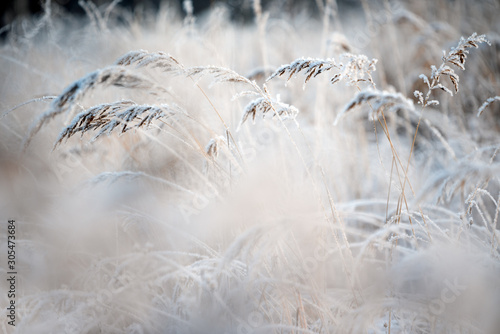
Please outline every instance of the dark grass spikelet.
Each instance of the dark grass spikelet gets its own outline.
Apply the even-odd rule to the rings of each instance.
[[[296,60],[290,64],[283,65],[276,70],[266,81],[268,81],[276,77],[287,75],[286,81],[288,82],[294,75],[302,72],[305,76],[304,85],[311,79],[327,71],[336,70],[338,71],[331,77],[330,82],[334,84],[344,79],[350,85],[355,86],[364,81],[370,83],[374,88],[375,84],[370,74],[376,69],[375,65],[377,61],[376,59],[369,60],[366,56],[347,53],[341,55],[341,59],[347,60],[343,62],[337,62],[333,59],[324,59],[302,58]]]
[[[122,101],[113,103],[95,106],[77,115],[73,120],[60,134],[54,145],[54,147],[78,133],[82,135],[89,131],[98,131],[94,138],[95,139],[104,134],[109,134],[118,128],[121,134],[133,128],[147,128],[156,120],[167,117],[176,112],[173,108],[167,105],[138,105],[131,101]]]
[[[60,114],[72,111],[78,101],[79,101],[92,90],[98,86],[114,86],[122,88],[135,89],[148,89],[155,85],[144,77],[137,75],[120,66],[111,66],[93,72],[79,79],[71,84],[53,101],[49,110],[40,115],[36,121],[32,125],[24,142],[24,149],[28,146],[34,135],[39,132],[43,125]]]
[[[433,90],[440,89],[452,95],[454,94],[451,90],[441,83],[441,78],[445,76],[449,77],[456,94],[459,90],[459,76],[455,72],[448,64],[448,63],[456,66],[465,71],[465,62],[470,48],[478,48],[480,43],[492,44],[487,40],[485,35],[478,35],[474,33],[466,39],[462,36],[456,47],[452,47],[451,49],[447,54],[443,50],[442,64],[438,67],[432,65],[430,78],[423,74],[420,75],[420,77],[428,87],[428,91],[425,95],[419,91],[415,91],[414,95],[418,100],[418,102],[424,106],[435,105],[440,103],[435,100],[430,100],[430,96]]]
[[[295,118],[299,111],[298,109],[293,106],[277,101],[271,100],[267,98],[262,97],[254,100],[249,103],[245,108],[243,116],[238,127],[238,130],[244,122],[251,116],[254,123],[257,114],[261,114],[263,118],[269,113],[271,113],[273,117],[277,115],[281,117],[288,118]]]

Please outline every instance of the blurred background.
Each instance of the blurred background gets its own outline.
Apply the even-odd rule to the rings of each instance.
[[[2,0],[0,3],[0,29],[10,24],[17,19],[33,15],[39,15],[43,10],[43,5],[46,0]],[[197,16],[218,3],[224,3],[231,9],[231,16],[233,20],[246,21],[252,17],[252,6],[253,0],[192,0],[194,12]],[[276,1],[270,0],[261,0],[262,5],[265,9],[271,2],[275,5],[279,5],[285,11],[293,12],[295,10],[301,10],[306,9],[313,14],[318,12],[318,7],[322,6],[323,0],[280,0]],[[132,11],[139,10],[154,10],[159,8],[162,2],[177,6],[181,11],[183,0],[121,0],[118,4],[122,7]],[[85,12],[79,4],[79,0],[51,0],[52,5],[57,5],[68,13],[79,15],[84,15]],[[353,0],[338,0],[339,11],[346,7],[351,7],[359,5],[361,1]],[[109,4],[112,0],[87,0],[98,6]]]

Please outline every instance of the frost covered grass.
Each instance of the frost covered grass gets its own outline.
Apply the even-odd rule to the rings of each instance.
[[[437,1],[407,2],[381,0],[376,2],[362,1],[355,10],[332,1],[317,1],[318,15],[303,11],[282,12],[286,1],[250,4],[255,20],[244,25],[230,20],[228,8],[220,5],[195,18],[191,1],[185,1],[183,16],[174,5],[165,4],[158,12],[127,13],[115,1],[100,7],[82,1],[87,17],[78,19],[67,15],[48,1],[43,16],[12,24],[0,48],[0,177],[1,249],[7,249],[6,221],[17,220],[17,326],[0,323],[6,333],[499,333],[500,294],[500,111],[499,4],[491,1]],[[6,310],[9,300],[2,292],[0,307]],[[2,278],[0,288],[6,292],[8,282]],[[5,257],[0,272],[7,273]]]

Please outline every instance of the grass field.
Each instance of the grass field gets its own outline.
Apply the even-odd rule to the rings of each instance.
[[[214,4],[208,12],[194,16],[190,0],[182,8],[166,2],[158,11],[126,12],[117,1],[98,7],[82,0],[87,15],[78,19],[47,0],[43,15],[18,20],[2,29],[7,35],[0,45],[0,232],[2,333],[500,333],[500,53],[500,5],[497,0],[353,1],[318,0],[306,10],[285,0],[265,2],[244,2],[250,17],[247,23],[231,19],[230,5]]]

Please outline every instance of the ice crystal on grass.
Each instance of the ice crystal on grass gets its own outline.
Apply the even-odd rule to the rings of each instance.
[[[219,150],[221,145],[227,145],[227,141],[226,137],[222,136],[217,136],[213,138],[212,138],[206,146],[205,149],[207,155],[213,158],[217,158],[219,154]]]
[[[399,109],[403,109],[411,111],[414,111],[414,105],[412,101],[406,98],[403,94],[385,91],[382,91],[371,89],[359,92],[344,108],[337,116],[333,125],[337,125],[338,121],[345,116],[346,113],[363,104],[369,104],[371,109],[369,116],[372,119],[376,119],[379,113],[384,110],[391,111]]]
[[[136,104],[132,101],[121,101],[109,104],[101,104],[93,107],[80,113],[75,117],[73,119],[69,125],[61,131],[55,145],[60,144],[65,139],[67,139],[79,132],[83,135],[87,131],[94,130],[105,125],[109,120],[110,115],[114,115],[120,110]]]
[[[465,71],[465,62],[469,53],[469,48],[479,48],[479,44],[484,43],[491,45],[491,43],[487,40],[485,35],[477,35],[477,33],[474,33],[466,39],[463,36],[456,47],[452,47],[447,55],[444,51],[443,54],[444,54],[442,59],[444,63],[448,62],[455,65]]]
[[[283,65],[276,70],[266,81],[268,81],[278,76],[282,76],[287,75],[287,82],[296,74],[302,72],[306,77],[304,83],[307,83],[310,79],[328,71],[337,70],[338,72],[331,77],[330,82],[334,84],[344,79],[350,85],[355,86],[362,82],[368,82],[374,87],[375,85],[371,73],[376,70],[375,65],[377,61],[376,59],[369,60],[366,56],[347,53],[340,56],[346,60],[338,63],[333,59],[324,59],[302,58],[296,60],[290,64]]]
[[[342,55],[340,59],[346,59],[346,62],[341,63],[340,68],[340,73],[336,74],[331,80],[332,85],[333,84],[341,80],[346,80],[349,85],[354,86],[361,82],[367,82],[373,87],[375,87],[375,84],[371,75],[376,69],[377,59],[369,59],[364,55],[356,55],[347,53]]]
[[[173,72],[194,78],[199,78],[206,75],[211,75],[215,78],[215,82],[241,82],[251,84],[250,80],[230,69],[217,66],[198,66],[186,68],[177,60],[172,56],[163,52],[151,52],[144,50],[135,50],[127,53],[116,60],[115,64],[125,66],[147,67],[158,68],[166,72]]]
[[[92,90],[99,86],[114,86],[123,88],[146,89],[151,88],[155,85],[146,78],[131,72],[120,66],[111,66],[93,72],[72,83],[52,102],[50,109],[40,115],[36,121],[32,125],[24,143],[25,149],[29,144],[33,137],[41,128],[46,123],[58,115],[73,110],[76,103]]]
[[[206,75],[212,75],[214,79],[214,83],[228,82],[237,83],[245,83],[254,86],[254,84],[247,78],[230,69],[222,67],[214,66],[198,66],[185,69],[183,73],[187,76],[195,79],[200,78]]]
[[[305,84],[309,81],[311,77],[315,77],[323,72],[328,71],[337,66],[334,59],[326,59],[300,58],[291,63],[292,64],[283,65],[276,70],[266,81],[268,81],[278,76],[288,75],[287,82],[296,74],[304,70],[304,74],[306,75]]]
[[[448,63],[452,64],[465,71],[465,62],[469,53],[469,48],[478,48],[480,43],[486,43],[491,46],[491,43],[487,40],[485,35],[478,35],[474,33],[466,39],[462,36],[457,46],[452,48],[447,54],[443,50],[442,64],[438,67],[431,65],[431,75],[430,80],[426,75],[422,74],[419,76],[428,87],[428,91],[426,95],[419,91],[415,91],[414,95],[418,98],[418,102],[424,106],[438,104],[438,102],[430,99],[431,92],[436,89],[440,89],[452,95],[454,95],[452,91],[441,83],[441,78],[448,75],[455,91],[457,94],[459,90],[459,77],[451,67],[446,64]]]
[[[477,116],[479,117],[486,108],[491,104],[496,101],[500,101],[500,96],[496,96],[494,97],[488,98],[481,106],[478,110]]]
[[[298,113],[298,109],[293,106],[277,101],[262,97],[254,100],[249,103],[246,107],[242,118],[238,127],[238,130],[244,122],[251,116],[253,121],[255,121],[256,115],[261,114],[263,118],[270,112],[274,116],[279,115],[283,119],[291,118],[295,118]]]
[[[182,65],[172,56],[163,52],[149,52],[145,50],[138,50],[134,51],[130,51],[116,60],[115,64],[117,65],[128,66],[147,67],[147,66],[161,69],[164,71],[175,71],[181,69]]]
[[[138,105],[131,101],[121,101],[116,103],[98,105],[80,113],[73,120],[60,134],[54,146],[61,144],[63,140],[67,139],[79,132],[83,135],[87,131],[100,130],[94,138],[94,139],[104,134],[110,134],[115,128],[121,128],[120,132],[123,133],[133,128],[149,127],[153,121],[166,117],[176,111],[168,105]]]

